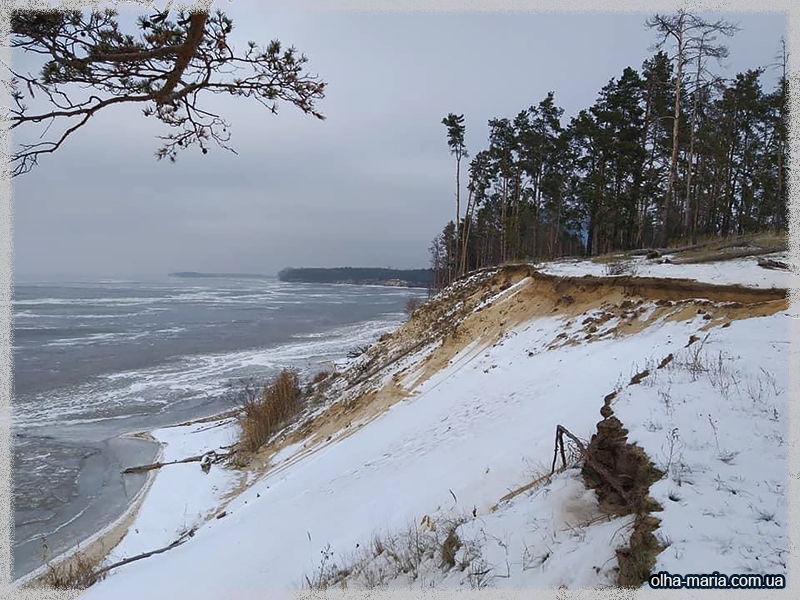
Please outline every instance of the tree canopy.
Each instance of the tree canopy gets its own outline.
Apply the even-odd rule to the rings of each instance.
[[[788,136],[786,118],[788,104],[787,53],[782,40],[774,67],[780,72],[776,87],[764,90],[762,82],[766,67],[752,68],[727,79],[712,72],[709,60],[727,57],[728,49],[715,41],[715,35],[732,36],[738,28],[722,20],[710,24],[685,11],[675,15],[650,19],[658,37],[654,54],[638,68],[626,67],[600,89],[594,102],[564,122],[553,92],[514,116],[489,119],[487,148],[477,152],[469,167],[467,214],[458,223],[448,222],[429,246],[437,287],[466,272],[512,260],[536,260],[576,254],[596,255],[614,251],[661,247],[671,243],[765,231],[786,231],[787,221]],[[679,36],[679,54],[671,55],[663,48],[665,36]]]

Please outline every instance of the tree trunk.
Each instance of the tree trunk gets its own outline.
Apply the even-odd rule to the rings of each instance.
[[[455,242],[454,261],[456,273],[457,276],[459,261],[459,244],[460,236],[459,238],[460,230],[460,162],[461,158],[459,155],[457,158],[456,183],[456,209],[455,232]]]
[[[780,83],[779,112],[780,123],[778,128],[779,138],[778,173],[778,201],[779,213],[776,217],[776,229],[782,229],[786,224],[788,215],[785,213],[788,209],[788,205],[784,190],[785,183],[784,164],[786,150],[785,145],[784,132],[786,125],[786,116],[785,112],[786,102],[785,91],[787,83],[787,57],[785,39],[782,39],[782,79]]]
[[[521,235],[520,212],[521,180],[521,170],[518,165],[515,179],[513,227],[514,227],[514,241],[513,258],[519,258],[521,253]]]
[[[681,17],[677,33],[677,41],[678,47],[673,126],[673,144],[671,162],[663,210],[662,227],[660,238],[660,247],[666,247],[671,234],[672,207],[674,196],[674,189],[677,176],[677,167],[679,151],[680,107],[681,82],[683,71],[683,44],[684,26],[683,17]]]
[[[459,276],[463,276],[467,271],[467,265],[468,243],[471,228],[472,218],[472,214],[474,210],[474,201],[473,192],[470,188],[469,192],[465,218],[465,226],[463,234],[463,242],[461,246],[461,260],[459,268]]]
[[[693,237],[694,233],[691,223],[693,222],[695,212],[694,202],[697,201],[693,198],[692,191],[693,157],[694,153],[695,130],[698,110],[698,95],[700,80],[701,67],[702,47],[698,50],[697,65],[697,69],[695,81],[695,88],[693,96],[693,102],[691,123],[690,130],[690,142],[687,163],[688,167],[687,172],[686,199],[685,198],[686,212],[686,218],[685,222],[686,228]]]
[[[503,192],[501,210],[501,236],[500,261],[504,263],[507,259],[507,203],[508,181],[507,177],[504,176],[503,183]]]

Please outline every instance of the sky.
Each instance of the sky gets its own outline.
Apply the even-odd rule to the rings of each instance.
[[[371,13],[268,10],[253,0],[237,0],[222,6],[235,23],[231,41],[241,49],[249,39],[265,44],[276,38],[309,56],[308,68],[328,83],[326,97],[317,104],[326,121],[306,116],[293,106],[283,105],[275,116],[251,99],[213,97],[209,102],[231,123],[232,143],[239,156],[213,146],[205,156],[195,147],[181,153],[176,163],[156,160],[154,153],[166,126],[142,116],[138,106],[121,106],[101,111],[54,155],[44,157],[33,171],[14,180],[14,263],[16,280],[78,276],[117,277],[160,275],[179,270],[274,273],[284,267],[321,266],[427,267],[431,240],[455,214],[455,163],[448,151],[442,118],[449,112],[465,114],[467,147],[472,155],[486,146],[488,119],[513,116],[553,91],[566,119],[593,103],[600,88],[629,65],[638,69],[651,52],[655,34],[644,26],[647,13]],[[772,63],[787,22],[783,13],[727,13],[720,15],[743,28],[729,43],[730,56],[719,69],[723,76]],[[124,9],[123,21],[130,22],[138,9]],[[775,80],[770,73],[762,80],[770,88]]]

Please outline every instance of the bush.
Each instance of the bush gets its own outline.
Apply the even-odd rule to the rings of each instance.
[[[637,274],[637,269],[633,262],[627,261],[616,261],[607,263],[604,270],[606,276],[615,276],[626,275],[633,276]]]
[[[311,383],[315,385],[325,380],[331,375],[331,371],[320,371],[312,378]]]
[[[40,584],[49,588],[62,589],[86,589],[98,581],[105,578],[105,574],[97,576],[97,564],[79,551],[74,555],[55,565],[48,564],[47,569],[41,578]]]
[[[264,385],[258,394],[254,388],[248,388],[248,393],[239,420],[241,428],[241,437],[240,441],[242,449],[248,452],[255,452],[268,441],[270,437],[291,419],[297,415],[303,408],[303,399],[297,371],[293,369],[283,369],[272,381]]]
[[[370,347],[370,345],[360,345],[362,346],[357,346],[347,352],[347,358],[351,359],[355,359],[359,357],[367,351]]]
[[[405,310],[406,314],[410,316],[413,312],[423,304],[422,300],[418,298],[414,297],[410,297],[407,301],[405,306]]]

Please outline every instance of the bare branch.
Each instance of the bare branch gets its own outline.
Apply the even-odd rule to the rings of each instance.
[[[228,124],[221,116],[202,108],[204,92],[254,99],[273,113],[277,112],[279,102],[286,102],[319,119],[325,118],[316,108],[316,102],[324,97],[325,83],[316,76],[305,72],[306,57],[274,40],[264,48],[250,41],[244,52],[237,53],[227,40],[234,24],[222,13],[180,12],[170,21],[167,11],[139,20],[137,35],[121,32],[113,9],[93,12],[15,13],[12,17],[12,48],[46,58],[37,75],[18,73],[3,62],[0,66],[11,75],[8,86],[15,103],[2,114],[11,129],[47,122],[42,138],[61,128],[51,140],[33,144],[20,143],[11,157],[15,176],[29,171],[36,163],[39,155],[53,152],[94,114],[112,105],[144,103],[143,116],[156,118],[173,131],[160,137],[165,143],[156,153],[156,157],[174,160],[179,150],[196,144],[206,154],[210,140],[221,148],[232,151]]]

